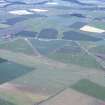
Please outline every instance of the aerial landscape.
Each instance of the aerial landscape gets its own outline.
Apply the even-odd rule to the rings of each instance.
[[[0,105],[105,105],[105,0],[0,0]]]

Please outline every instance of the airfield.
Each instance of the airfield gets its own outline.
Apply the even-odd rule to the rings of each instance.
[[[1,0],[0,3],[0,66],[0,105],[74,105],[105,105],[105,2],[100,0],[91,0],[82,2],[82,0],[50,0],[52,1],[44,0],[36,0],[36,2],[32,0],[24,0],[22,1],[16,0],[16,3],[12,0]]]

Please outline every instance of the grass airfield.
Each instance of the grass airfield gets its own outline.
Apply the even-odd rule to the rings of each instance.
[[[39,0],[41,2],[31,2],[20,1],[14,2],[11,0],[6,1],[2,0],[0,7],[0,13],[3,15],[0,15],[0,105],[73,105],[104,105],[105,103],[105,48],[104,43],[105,45],[104,33],[105,35],[104,7],[105,3],[101,1],[91,2],[71,0],[59,0],[55,1]]]

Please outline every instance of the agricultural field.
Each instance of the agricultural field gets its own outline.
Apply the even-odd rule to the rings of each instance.
[[[6,24],[0,24],[0,29],[4,29],[10,27],[10,25]]]
[[[104,57],[105,52],[105,48],[104,41],[100,41],[98,42],[94,42],[96,43],[90,42],[81,42],[80,45],[86,49],[87,49],[88,53],[91,53],[92,56],[96,57],[97,60],[98,58],[99,62],[102,62],[104,66],[105,56]]]
[[[99,22],[95,21],[97,22],[93,21],[95,22],[90,23],[90,25],[95,27],[101,29],[105,30],[105,27],[102,22]]]
[[[2,99],[0,99],[0,104],[3,105],[17,105],[15,104]]]
[[[94,41],[92,42],[97,41],[103,40],[101,38],[97,38],[87,35],[85,35],[85,34],[73,31],[68,31],[63,33],[64,35],[63,39],[69,40],[80,41]]]
[[[72,43],[69,43],[69,44],[62,47],[58,49],[52,53],[49,54],[48,57],[68,64],[72,63],[70,64],[74,64],[90,68],[95,68],[93,67],[100,69],[98,68],[102,68],[101,67],[96,60],[89,55],[81,49],[81,47],[77,45],[79,44],[74,43],[70,42]]]
[[[71,104],[78,105],[82,105],[80,104],[87,105],[102,105],[105,103],[101,102],[103,101],[97,100],[94,98],[88,96],[80,93],[68,88],[68,89],[65,90],[53,98],[51,99],[48,100],[50,101],[46,101],[40,104],[43,105],[64,105],[64,103],[67,105],[73,105]],[[79,99],[79,103],[78,101]]]
[[[15,34],[16,37],[22,37],[35,38],[37,36],[37,32],[27,31],[22,31]]]
[[[48,41],[33,39],[29,39],[33,46],[35,48],[39,51],[38,52],[44,55],[48,54],[52,52],[60,47],[61,47],[67,43],[69,42],[64,41],[60,40],[62,41],[58,40],[60,41],[54,40]]]
[[[24,53],[30,55],[35,55],[35,53],[33,49],[31,47],[27,42],[27,38],[26,40],[24,39],[19,39],[21,38],[14,40],[13,41],[7,42],[0,44],[0,48],[5,50],[9,50],[17,53]],[[16,48],[16,46],[17,46],[17,47]]]
[[[13,79],[25,74],[32,71],[32,68],[30,68],[17,64],[3,60],[2,61],[0,64],[0,69],[1,67],[0,74],[1,74],[0,79],[0,84],[13,80]]]
[[[103,0],[0,0],[0,105],[74,105],[105,105],[105,1]]]
[[[55,29],[45,29],[41,30],[41,31],[38,36],[38,38],[45,39],[57,39],[58,31]]]
[[[88,80],[83,79],[83,80],[78,81],[77,83],[72,86],[72,88],[76,90],[84,93],[90,95],[88,96],[92,96],[104,101],[105,101],[105,93],[104,95],[105,91],[105,87],[103,87],[99,85]]]

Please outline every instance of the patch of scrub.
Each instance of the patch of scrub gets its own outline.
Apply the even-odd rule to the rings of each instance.
[[[105,101],[105,87],[103,87],[97,84],[85,79],[83,79],[77,82],[77,83],[72,86],[72,88],[80,92],[81,92],[90,96],[92,96],[101,100]]]

